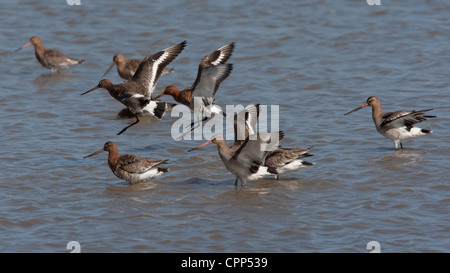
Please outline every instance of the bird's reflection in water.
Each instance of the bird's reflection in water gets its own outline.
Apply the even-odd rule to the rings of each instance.
[[[54,73],[48,73],[42,74],[37,77],[33,80],[33,84],[38,87],[37,93],[39,93],[44,92],[53,88],[59,84],[66,82],[74,81],[74,75],[70,73],[62,72],[56,72]]]
[[[157,182],[153,181],[148,181],[150,182],[130,184],[122,183],[119,185],[112,185],[107,187],[106,190],[107,192],[112,194],[115,193],[127,193],[139,191],[143,191],[153,189],[157,187],[158,186]]]
[[[394,153],[390,152],[387,154],[383,155],[383,157],[378,160],[371,162],[377,166],[391,169],[405,167],[405,166],[414,165],[420,162],[427,151],[418,149],[413,149],[408,148],[404,149],[400,149],[395,151]]]

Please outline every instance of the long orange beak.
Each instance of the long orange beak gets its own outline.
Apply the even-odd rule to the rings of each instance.
[[[102,77],[104,77],[113,67],[116,63],[114,61],[103,75]]]
[[[86,94],[95,90],[99,88],[98,86],[95,87],[81,94],[82,95]]]
[[[31,45],[31,42],[29,42],[25,44],[16,50],[14,51],[17,52],[22,49]]]
[[[102,150],[99,150],[87,156],[83,157],[84,160],[85,158],[93,156],[99,153],[104,152],[104,149],[100,149]]]
[[[194,150],[198,149],[213,143],[212,141],[207,141],[209,142],[205,142],[205,143],[198,146],[187,151],[190,152]]]
[[[154,100],[155,100],[165,95],[164,92],[162,93],[155,98],[151,98]]]
[[[359,110],[369,105],[367,104],[369,103],[364,103],[364,104],[359,107],[358,107],[351,111],[343,115],[347,115],[351,113]]]

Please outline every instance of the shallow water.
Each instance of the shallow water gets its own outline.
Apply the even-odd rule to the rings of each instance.
[[[445,1],[416,1],[414,5],[382,0],[380,6],[369,6],[364,0],[342,1],[221,1],[124,1],[106,4],[101,1],[81,1],[81,6],[68,6],[64,0],[42,1],[8,2],[0,12],[1,30],[0,71],[2,75],[0,99],[1,134],[0,177],[0,244],[2,252],[65,252],[68,241],[79,241],[82,252],[370,252],[366,248],[368,241],[379,241],[382,252],[448,252],[450,243],[449,129],[450,125],[448,50],[450,5]],[[219,106],[256,103],[280,106],[279,126],[286,134],[282,147],[311,147],[315,165],[299,172],[282,175],[280,180],[268,179],[250,182],[244,187],[234,187],[234,178],[224,167],[212,145],[190,153],[185,151],[204,141],[174,141],[169,132],[176,119],[166,115],[163,120],[142,122],[118,137],[116,133],[130,121],[114,119],[121,106],[104,89],[80,96],[85,91],[95,86],[110,64],[115,53],[122,53],[127,58],[140,58],[184,40],[188,41],[187,48],[169,65],[175,72],[160,79],[156,93],[170,84],[185,88],[195,81],[199,59],[222,45],[234,41],[236,48],[229,62],[234,65],[231,75],[220,87],[215,100]],[[424,122],[420,127],[433,130],[434,134],[403,143],[405,150],[395,151],[393,143],[376,132],[368,108],[344,117],[345,113],[362,104],[371,95],[379,96],[386,111],[435,108],[432,113],[439,117]],[[87,159],[83,157],[101,148],[107,140],[116,142],[120,151],[157,159],[170,159],[170,172],[150,183],[130,186],[113,175],[107,165],[105,153]],[[39,36],[46,47],[60,50],[72,57],[87,60],[82,65],[54,74],[38,65],[31,47],[12,53],[34,35]],[[117,83],[122,81],[114,69],[106,77]]]

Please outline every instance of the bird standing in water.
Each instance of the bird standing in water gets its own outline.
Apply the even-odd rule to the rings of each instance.
[[[313,155],[307,152],[313,147],[304,149],[296,148],[285,148],[278,146],[275,150],[269,151],[266,155],[264,161],[264,166],[269,167],[270,170],[276,170],[275,178],[279,180],[279,175],[284,173],[296,171],[315,164],[316,163],[303,160],[305,158]],[[246,138],[256,133],[256,127],[260,112],[260,104],[246,106],[244,110],[238,113],[234,117],[234,142],[230,148],[233,151],[237,151],[244,142]]]
[[[284,137],[284,133],[280,131],[281,132],[259,133],[256,135],[256,139],[252,140],[248,136],[240,147],[236,150],[232,148],[228,147],[223,135],[216,135],[211,138],[211,140],[195,148],[188,150],[191,151],[213,143],[217,145],[218,152],[221,159],[228,171],[236,176],[235,185],[236,187],[240,179],[241,185],[245,185],[247,181],[257,180],[269,176],[276,176],[277,174],[275,169],[264,165],[264,162],[269,152],[276,148],[280,140]]]
[[[71,58],[56,50],[52,49],[48,49],[44,47],[39,37],[34,36],[29,39],[29,42],[25,44],[21,47],[16,50],[16,52],[28,46],[33,45],[35,50],[35,55],[40,64],[44,67],[51,70],[53,72],[57,72],[61,70],[65,69],[84,62],[84,60],[82,60]]]
[[[370,96],[364,104],[345,114],[346,115],[359,110],[370,105],[372,108],[372,117],[377,130],[380,134],[393,141],[397,151],[399,146],[403,150],[403,140],[411,139],[433,133],[431,130],[423,129],[413,126],[416,124],[426,120],[429,118],[434,118],[437,116],[425,115],[426,112],[433,110],[434,109],[429,109],[417,111],[414,110],[410,111],[399,111],[386,113],[382,112],[382,107],[381,102],[377,96]]]
[[[119,178],[126,181],[130,184],[145,182],[147,182],[152,179],[160,176],[169,170],[158,166],[169,161],[167,160],[155,160],[129,154],[119,155],[118,148],[114,142],[109,141],[105,143],[103,148],[89,155],[84,157],[85,158],[107,151],[108,153],[108,165],[113,173]]]

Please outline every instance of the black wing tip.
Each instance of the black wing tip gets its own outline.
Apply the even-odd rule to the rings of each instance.
[[[219,82],[220,82],[227,78],[231,73],[233,69],[233,64],[226,63],[228,64],[221,64],[219,65],[226,68],[218,73],[222,73],[221,77],[220,75],[219,78]]]
[[[180,53],[184,48],[185,48],[187,44],[187,40],[185,40],[181,42],[172,46],[171,46],[165,50],[171,49],[175,49],[179,50]]]
[[[235,46],[235,42],[233,42],[222,46],[210,54],[204,57],[205,58],[201,61],[207,61],[209,66],[211,62],[216,62],[221,56],[221,61],[217,64],[225,64],[231,56],[234,50]]]
[[[235,42],[231,42],[231,43],[225,45],[218,49],[220,52],[226,56],[224,61],[222,62],[224,63],[230,58],[235,48]]]
[[[181,49],[184,49],[185,48],[187,44],[187,40],[185,40],[183,41],[177,45],[181,47]]]
[[[430,108],[432,109],[428,109],[417,111],[413,111],[417,114],[424,114],[426,112],[434,110],[435,109]],[[438,116],[432,115],[426,115],[425,117],[425,115],[423,117],[431,118],[435,118]]]
[[[158,167],[157,170],[158,168],[158,172],[167,173],[169,170],[169,168],[164,168]]]
[[[221,47],[220,50],[224,50],[224,53],[228,54],[227,55],[227,59],[231,56],[234,50],[235,46],[235,42],[232,42],[228,44]]]
[[[165,164],[169,162],[169,159],[164,159],[161,164]]]
[[[223,48],[227,48],[234,49],[235,45],[235,42],[233,42],[235,41],[231,42],[221,47]]]
[[[166,65],[172,61],[185,47],[187,43],[187,40],[184,41],[180,43],[169,47],[159,52],[145,57],[143,61],[144,62],[145,61],[152,60],[152,61],[157,59],[161,57],[164,53],[165,52],[169,52],[174,55],[167,63]],[[172,71],[174,70],[172,69],[171,69]]]
[[[301,159],[302,158],[314,156],[313,154],[309,153],[305,153],[301,155],[300,154],[299,159]]]
[[[306,161],[302,160],[302,164],[307,166],[311,166],[316,164],[313,162]]]
[[[220,82],[222,81],[230,75],[233,69],[233,64],[221,64],[227,67],[226,68],[224,72],[223,73],[222,77],[220,77]]]
[[[166,62],[164,66],[162,66],[161,70],[165,68],[166,64],[167,65],[175,59],[184,49],[187,43],[187,40],[184,40],[184,41],[180,43],[170,47],[163,51],[169,52],[170,55]]]

